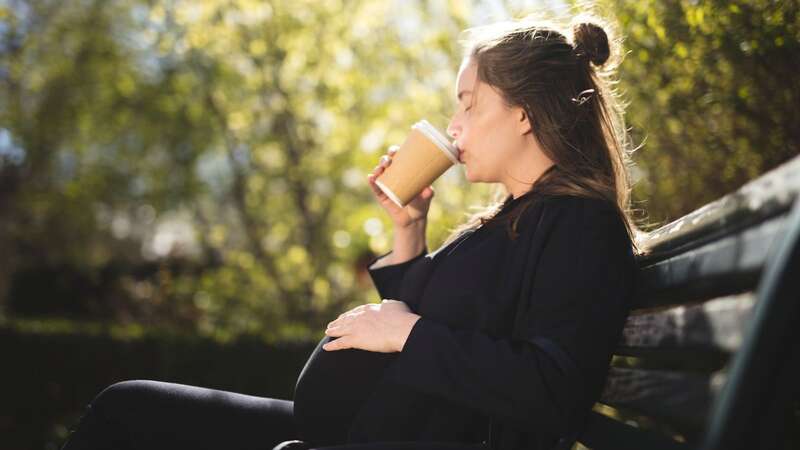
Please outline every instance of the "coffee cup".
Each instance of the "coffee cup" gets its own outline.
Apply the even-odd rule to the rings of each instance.
[[[392,158],[392,162],[374,182],[395,204],[403,208],[424,189],[428,186],[454,164],[458,164],[458,151],[449,141],[447,137],[424,119],[412,125],[411,131]]]

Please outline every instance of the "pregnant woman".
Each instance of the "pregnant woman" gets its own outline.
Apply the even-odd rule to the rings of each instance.
[[[447,129],[459,151],[466,177],[470,182],[496,183],[505,199],[470,217],[438,250],[429,254],[425,240],[427,215],[435,191],[429,186],[408,205],[399,209],[373,182],[391,162],[396,146],[390,149],[368,178],[375,197],[394,222],[394,249],[370,262],[367,268],[383,301],[359,306],[332,321],[298,377],[293,402],[155,381],[137,380],[121,382],[104,389],[91,403],[63,449],[267,449],[277,448],[396,449],[480,449],[505,450],[571,448],[604,384],[612,352],[620,337],[634,285],[637,228],[630,217],[627,143],[622,112],[609,86],[611,48],[607,34],[596,19],[575,20],[569,28],[525,19],[473,28],[456,83],[457,108]]]

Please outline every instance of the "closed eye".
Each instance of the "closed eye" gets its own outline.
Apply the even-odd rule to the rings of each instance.
[[[467,106],[463,108],[463,112],[468,112],[471,108],[471,106],[467,105],[469,106]],[[456,105],[456,110],[457,110],[461,109],[461,105]]]
[[[463,109],[463,112],[467,112],[471,110],[473,106],[473,104],[471,103],[466,103]],[[456,104],[456,109],[457,109],[461,108],[461,104]]]

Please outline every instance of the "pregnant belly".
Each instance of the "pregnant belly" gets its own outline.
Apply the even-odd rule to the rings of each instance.
[[[396,357],[397,353],[380,353],[354,349],[327,351],[322,349],[322,345],[330,341],[331,337],[325,336],[318,344],[307,361],[298,378],[294,394],[294,415],[300,439],[318,446],[343,444],[347,442],[348,431],[357,413],[369,397],[388,364]]]

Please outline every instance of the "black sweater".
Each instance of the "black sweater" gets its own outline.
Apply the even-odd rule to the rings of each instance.
[[[635,265],[631,244],[623,223],[613,206],[600,200],[563,196],[541,197],[520,217],[517,240],[509,239],[505,226],[482,226],[429,255],[426,249],[410,261],[368,270],[381,298],[404,300],[421,317],[413,327],[402,352],[388,354],[351,349],[327,352],[320,347],[331,339],[324,337],[302,370],[295,391],[295,414],[302,438],[318,445],[349,442],[432,441],[486,443],[493,449],[550,449],[562,438],[569,441],[581,430],[587,414],[601,393],[611,355],[621,333],[633,289]],[[500,214],[506,213],[530,193],[506,203]]]

